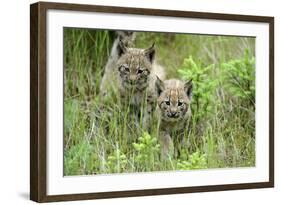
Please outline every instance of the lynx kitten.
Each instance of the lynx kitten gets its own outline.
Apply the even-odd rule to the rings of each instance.
[[[112,63],[105,73],[103,77],[101,88],[101,92],[106,94],[108,91],[108,89],[113,89],[115,93],[119,95],[123,104],[128,104],[134,107],[135,111],[140,112],[141,107],[144,102],[147,104],[143,121],[146,128],[149,123],[149,119],[154,106],[153,107],[154,101],[156,104],[157,95],[156,91],[155,84],[157,78],[156,75],[163,79],[164,79],[164,71],[162,67],[155,62],[155,51],[154,44],[150,47],[146,49],[135,48],[131,47],[125,45],[123,41],[120,41],[118,44],[116,49],[117,53],[117,58],[116,63]]]
[[[173,147],[173,142],[172,138],[180,137],[184,130],[187,129],[187,125],[188,121],[191,116],[191,111],[190,106],[192,95],[192,81],[184,82],[174,79],[167,80],[163,82],[163,81],[157,78],[156,85],[158,94],[157,105],[158,105],[157,110],[160,122],[159,133],[159,137],[162,148],[162,154],[165,156],[170,155]],[[173,133],[178,133],[178,136],[172,136]]]
[[[115,40],[114,41],[113,46],[112,46],[110,55],[106,64],[104,73],[100,86],[100,90],[103,95],[106,95],[106,89],[105,89],[107,81],[108,81],[107,77],[110,77],[111,73],[112,73],[115,66],[119,57],[118,50],[118,45],[121,40],[123,42],[125,46],[133,46],[134,44],[136,34],[135,32],[125,31],[116,31],[117,36]]]

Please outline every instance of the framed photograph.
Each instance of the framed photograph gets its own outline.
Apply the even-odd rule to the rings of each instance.
[[[163,10],[40,2],[30,5],[30,149],[30,199],[39,202],[44,202],[168,194],[274,187],[274,17]]]

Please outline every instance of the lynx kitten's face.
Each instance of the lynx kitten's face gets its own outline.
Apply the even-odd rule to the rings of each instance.
[[[126,48],[122,42],[120,42],[118,48],[120,57],[117,63],[119,74],[122,82],[122,86],[126,89],[133,89],[141,91],[145,89],[148,85],[148,81],[151,71],[155,53],[154,46],[153,44],[149,49],[130,48]]]
[[[163,82],[159,79],[157,79],[156,85],[158,92],[159,96],[157,102],[160,109],[162,119],[169,122],[174,122],[182,120],[186,118],[190,112],[189,110],[190,108],[191,97],[192,91],[192,82],[190,81],[185,83],[179,80],[171,79],[173,80],[167,80]]]

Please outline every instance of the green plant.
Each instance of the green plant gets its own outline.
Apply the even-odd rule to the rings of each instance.
[[[112,44],[112,35],[110,31],[97,32],[94,30],[73,28],[73,29],[64,28],[64,59],[65,69],[64,76],[67,80],[65,81],[66,85],[64,91],[65,97],[80,96],[80,97],[91,96],[95,96],[98,92],[99,83],[102,73],[102,69],[105,64],[110,52],[110,47]]]
[[[222,64],[222,67],[224,71],[224,80],[226,83],[226,88],[230,93],[233,96],[237,98],[242,101],[242,102],[245,106],[245,103],[255,106],[255,58],[249,54],[249,50],[247,48],[244,52],[244,57],[239,59],[230,60],[230,61]]]
[[[66,153],[65,151],[64,160],[64,165],[66,169],[66,170],[63,171],[69,175],[89,174],[93,174],[99,167],[100,166],[97,154],[94,150],[94,147],[90,143],[85,140],[80,143],[73,145],[72,146]]]
[[[135,159],[134,159],[136,163],[138,168],[142,170],[146,170],[146,171],[152,168],[156,165],[155,163],[159,157],[159,154],[160,146],[157,142],[157,140],[156,138],[151,136],[146,132],[144,132],[142,136],[138,138],[138,143],[133,143],[133,146],[136,152]]]
[[[199,122],[198,121],[208,117],[213,112],[212,107],[216,99],[215,95],[215,91],[217,86],[219,82],[219,78],[214,79],[209,77],[214,69],[214,64],[207,66],[203,66],[199,63],[196,63],[193,59],[191,55],[189,58],[184,59],[183,65],[178,71],[182,79],[188,80],[192,79],[193,84],[192,101],[192,106],[195,122]]]
[[[109,173],[119,173],[124,172],[128,162],[126,155],[123,153],[121,151],[118,147],[118,145],[117,144],[116,149],[113,154],[109,155],[106,162],[106,166]]]
[[[182,170],[188,170],[199,169],[203,169],[207,168],[207,164],[206,155],[204,154],[200,154],[200,152],[198,151],[193,153],[189,156],[189,157],[187,161],[185,160],[178,160],[177,163],[177,169]]]

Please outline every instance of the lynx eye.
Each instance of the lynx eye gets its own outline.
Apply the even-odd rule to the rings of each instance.
[[[129,72],[129,70],[128,66],[124,65],[122,65],[119,67],[119,71],[122,72]]]
[[[144,71],[140,69],[137,71],[137,74],[142,74]]]
[[[184,103],[179,101],[178,104],[178,106],[182,106],[183,104]]]
[[[165,101],[165,104],[169,106],[170,105],[170,101]]]

